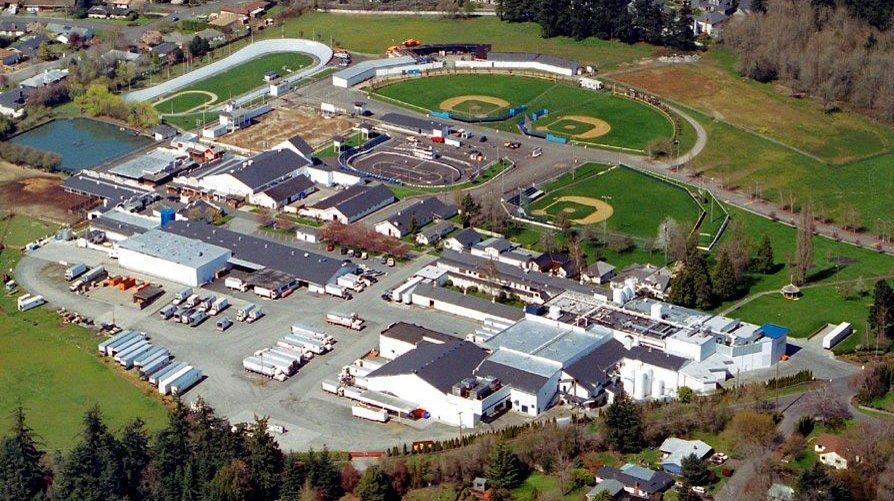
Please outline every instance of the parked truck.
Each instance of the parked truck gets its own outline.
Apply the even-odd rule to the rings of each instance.
[[[230,306],[227,298],[221,297],[213,301],[210,308],[208,310],[208,314],[213,316],[218,314]]]
[[[193,294],[193,289],[186,287],[188,288],[183,289],[176,294],[173,299],[173,305],[179,305]]]
[[[270,362],[262,359],[256,356],[245,357],[243,361],[243,368],[247,371],[263,375],[279,381],[284,381],[288,378],[281,370]]]
[[[224,281],[225,287],[243,292],[246,292],[248,289],[248,283],[240,278],[236,277],[227,277]]]
[[[43,296],[39,295],[24,294],[24,295],[18,297],[17,302],[17,306],[18,310],[23,312],[40,306],[46,303],[46,301]]]
[[[173,395],[180,395],[196,384],[202,379],[203,375],[201,370],[194,368],[177,379],[169,385],[169,392]]]
[[[248,314],[245,320],[248,323],[252,323],[258,320],[264,316],[264,312],[258,307],[254,307]]]
[[[256,307],[254,304],[249,303],[241,308],[237,313],[236,320],[241,322],[246,321],[249,315]]]
[[[326,321],[331,324],[342,326],[350,329],[359,331],[363,329],[364,321],[358,317],[356,313],[345,314],[336,312],[331,312],[326,314]]]
[[[359,404],[352,405],[352,416],[382,423],[389,421],[389,416],[386,410],[382,409],[378,409]]]
[[[203,311],[199,310],[194,313],[189,317],[189,321],[188,325],[191,327],[196,327],[205,321],[209,316]]]
[[[323,332],[302,324],[294,323],[291,327],[291,331],[293,334],[297,334],[314,339],[317,339],[332,344],[334,340],[333,336],[328,335]]]
[[[327,344],[322,341],[302,336],[298,334],[292,334],[281,338],[277,343],[278,346],[295,351],[309,351],[313,353],[321,355],[326,353],[332,349],[331,344]]]
[[[78,263],[73,265],[66,269],[65,273],[65,277],[67,281],[71,281],[80,276],[84,274],[87,270],[87,266],[82,263]]]
[[[177,309],[177,307],[173,305],[169,305],[159,310],[160,317],[164,320],[168,320],[173,316]]]
[[[107,273],[103,266],[98,266],[91,269],[86,272],[81,276],[79,281],[81,284],[78,290],[89,287],[107,276]]]

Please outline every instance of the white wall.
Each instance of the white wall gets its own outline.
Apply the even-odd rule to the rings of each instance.
[[[415,348],[413,344],[389,337],[388,336],[380,335],[379,348],[381,356],[390,359],[396,358]]]
[[[185,265],[147,255],[127,249],[119,248],[118,253],[119,264],[126,269],[158,277],[167,280],[190,286],[197,286],[212,280],[215,272],[225,267],[231,255],[228,251],[216,259],[208,261],[196,269]]]
[[[458,68],[483,69],[483,68],[500,69],[533,70],[568,76],[574,76],[573,70],[569,68],[564,68],[531,61],[518,61],[520,62],[506,61],[472,60],[467,61],[461,60],[457,60],[455,66]]]

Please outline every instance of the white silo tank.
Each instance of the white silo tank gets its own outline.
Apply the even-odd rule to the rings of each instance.
[[[660,320],[664,318],[664,306],[660,303],[651,303],[651,317],[656,320]]]
[[[622,305],[626,302],[625,297],[625,293],[623,288],[614,288],[612,291],[612,301],[618,305]]]

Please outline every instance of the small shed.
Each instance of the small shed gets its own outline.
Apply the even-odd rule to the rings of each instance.
[[[487,491],[489,487],[489,483],[487,479],[482,477],[476,477],[473,481],[472,486],[472,490],[476,492],[482,493]]]
[[[137,291],[133,295],[133,301],[140,309],[144,309],[151,304],[165,292],[162,287],[158,285],[149,285]]]

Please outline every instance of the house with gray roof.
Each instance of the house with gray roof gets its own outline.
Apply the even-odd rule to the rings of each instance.
[[[616,275],[614,266],[604,261],[599,260],[591,264],[581,271],[581,279],[586,282],[597,284],[604,284],[609,282]]]
[[[619,469],[603,466],[597,470],[596,479],[599,483],[609,480],[615,480],[624,486],[624,490],[629,494],[639,498],[658,501],[663,497],[663,493],[669,490],[674,484],[673,478],[667,473],[656,471],[630,463],[626,463]]]
[[[445,236],[454,230],[455,226],[449,221],[444,221],[442,220],[425,228],[416,234],[416,242],[421,245],[434,245],[438,242]]]
[[[459,252],[467,252],[476,244],[480,242],[482,238],[480,234],[472,228],[466,228],[446,238],[443,243],[444,248]]]
[[[199,186],[207,191],[236,196],[249,197],[254,194],[261,192],[285,180],[298,175],[302,173],[302,169],[309,165],[308,160],[291,150],[282,149],[265,151],[247,159],[225,171],[202,177],[199,181]]]
[[[249,197],[249,201],[253,204],[272,209],[277,210],[296,201],[301,200],[316,191],[315,185],[306,175],[297,175],[273,186],[259,193],[254,194]]]
[[[694,455],[699,460],[705,460],[713,453],[714,449],[706,443],[700,440],[687,440],[674,437],[669,437],[658,447],[662,454],[660,464],[664,470],[676,475],[682,475],[682,463],[684,458]]]
[[[299,209],[299,214],[323,221],[337,221],[343,224],[351,224],[393,203],[397,200],[394,194],[386,185],[379,183],[365,185],[363,184],[354,185],[338,191],[334,194],[306,207]]]
[[[431,197],[416,202],[405,208],[400,210],[385,220],[375,225],[375,230],[384,235],[399,238],[414,233],[436,219],[445,220],[455,216],[457,212],[456,205],[446,204],[437,198]]]

